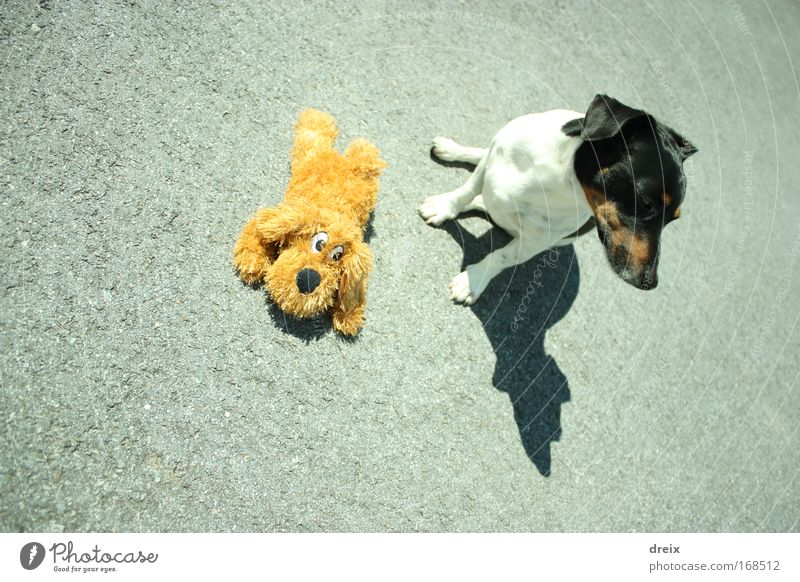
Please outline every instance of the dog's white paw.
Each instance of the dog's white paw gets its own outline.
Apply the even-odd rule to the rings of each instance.
[[[451,299],[455,302],[470,305],[475,303],[485,289],[489,282],[485,276],[482,276],[474,266],[469,266],[466,270],[455,276],[449,285],[451,292]]]
[[[452,201],[450,193],[427,197],[418,209],[419,214],[428,224],[437,226],[442,224],[445,221],[456,217],[458,213]]]
[[[440,160],[449,162],[456,161],[455,153],[459,148],[458,144],[449,138],[439,136],[434,138],[432,150],[433,154]]]

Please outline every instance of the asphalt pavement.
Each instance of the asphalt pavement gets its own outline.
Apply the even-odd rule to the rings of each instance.
[[[800,531],[800,304],[799,90],[800,4],[793,2],[501,2],[193,2],[83,2],[14,0],[0,3],[0,239],[0,385],[0,531]],[[596,234],[500,275],[472,308],[451,304],[446,284],[462,267],[509,239],[478,214],[432,229],[415,212],[424,197],[456,188],[470,171],[430,159],[430,139],[441,134],[468,145],[485,146],[498,129],[517,115],[556,108],[584,110],[596,92],[648,111],[692,140],[700,151],[687,162],[688,190],[681,217],[664,231],[658,289],[642,293],[613,275]],[[339,146],[361,135],[376,143],[390,165],[383,175],[370,241],[375,258],[365,327],[355,342],[341,339],[326,318],[304,322],[285,317],[259,292],[238,282],[230,254],[241,226],[258,207],[277,204],[288,181],[292,125],[307,106],[332,112],[340,126]]]

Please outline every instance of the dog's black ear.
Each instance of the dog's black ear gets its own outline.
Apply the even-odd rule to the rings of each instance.
[[[699,150],[694,145],[687,141],[685,141],[681,148],[681,154],[682,160],[685,160],[695,153]]]
[[[678,145],[682,161],[684,161],[688,158],[699,150],[687,139],[670,128],[669,129],[670,133],[675,140]]]
[[[611,138],[619,134],[624,126],[635,119],[648,116],[647,112],[629,107],[606,95],[597,94],[589,106],[585,117],[569,123],[570,127],[565,126],[566,135],[578,136],[585,141],[594,141]]]

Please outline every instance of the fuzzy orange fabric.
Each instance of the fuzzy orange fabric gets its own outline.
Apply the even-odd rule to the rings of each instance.
[[[378,176],[386,164],[379,156],[379,150],[365,139],[353,140],[342,155],[333,146],[338,131],[334,119],[330,114],[310,109],[302,113],[295,128],[295,141],[292,149],[291,178],[283,200],[277,207],[261,209],[244,227],[234,248],[233,261],[242,279],[248,283],[263,283],[273,301],[285,312],[300,318],[315,316],[329,309],[333,309],[333,325],[341,334],[354,335],[363,327],[367,282],[372,262],[371,253],[363,238],[368,219],[377,202]]]

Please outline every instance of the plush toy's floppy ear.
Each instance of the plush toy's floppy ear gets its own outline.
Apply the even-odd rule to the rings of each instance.
[[[333,310],[333,324],[335,329],[345,335],[355,335],[364,324],[364,313],[366,302],[367,281],[372,265],[372,256],[368,247],[363,241],[354,241],[347,246],[343,260],[343,268],[339,283],[338,297]]]
[[[265,242],[278,246],[290,235],[302,229],[306,223],[305,217],[307,213],[301,205],[295,204],[288,204],[284,202],[280,204],[275,208],[262,210],[257,216],[258,223],[257,228],[260,235]]]
[[[275,219],[279,213],[277,208],[260,209],[256,214],[244,227],[235,245],[233,252],[233,262],[242,280],[250,284],[262,282],[267,266],[277,257],[278,250],[277,245],[263,236],[260,226]]]
[[[286,237],[295,232],[304,224],[304,210],[294,205],[282,203],[276,207],[261,209],[256,214],[244,227],[234,248],[234,257],[233,261],[243,281],[250,284],[262,281],[267,268],[277,257],[280,251],[280,247]]]
[[[595,141],[610,138],[618,135],[626,124],[638,118],[648,116],[646,112],[629,107],[610,97],[598,94],[590,104],[585,117],[569,123],[567,135],[577,136],[586,141]]]

